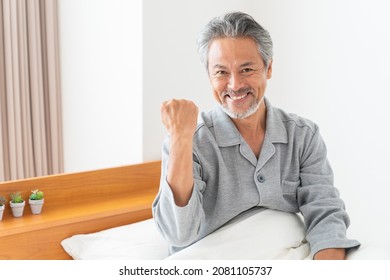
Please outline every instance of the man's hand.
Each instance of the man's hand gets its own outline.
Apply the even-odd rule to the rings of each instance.
[[[173,99],[163,103],[161,106],[161,111],[162,121],[170,135],[170,146],[167,176],[167,181],[171,189],[177,206],[183,206],[187,205],[192,193],[194,183],[193,176],[193,157],[192,153],[193,147],[193,138],[197,124],[198,108],[192,101],[184,100],[177,100]]]
[[[171,136],[177,136],[190,137],[192,138],[196,128],[197,123],[198,109],[196,105],[192,101],[186,100],[179,100],[173,99],[162,103],[161,107],[161,111],[162,121]]]
[[[346,253],[344,248],[333,248],[329,249],[325,249],[320,251],[315,254],[314,259],[317,260],[345,260],[346,258]]]

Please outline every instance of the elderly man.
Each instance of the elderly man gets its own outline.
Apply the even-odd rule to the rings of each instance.
[[[171,253],[176,252],[208,235],[239,214],[254,207],[262,207],[290,212],[302,212],[307,228],[306,239],[310,244],[312,256],[316,259],[345,259],[347,249],[359,246],[358,241],[346,239],[346,230],[349,224],[349,219],[337,190],[333,185],[333,173],[327,158],[325,145],[315,124],[308,120],[273,107],[265,96],[267,81],[272,75],[272,41],[269,33],[249,15],[237,12],[224,15],[210,21],[198,37],[198,48],[201,58],[207,69],[214,96],[219,106],[208,112],[202,112],[198,123],[198,108],[192,101],[171,99],[161,105],[162,120],[169,134],[164,144],[160,190],[153,204],[153,213],[158,228],[171,244]]]

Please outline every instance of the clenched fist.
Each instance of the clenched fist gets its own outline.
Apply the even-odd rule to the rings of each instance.
[[[168,131],[171,135],[180,136],[190,137],[192,138],[196,128],[197,124],[198,108],[193,101],[185,100],[179,100],[174,99],[163,102],[161,106],[161,111],[162,121],[164,125]]]

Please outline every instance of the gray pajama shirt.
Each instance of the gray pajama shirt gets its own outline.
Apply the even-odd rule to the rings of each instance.
[[[183,207],[175,205],[172,193],[166,178],[169,155],[169,135],[165,140],[163,150],[161,182],[159,192],[153,204],[153,215],[158,229],[171,245],[170,252],[174,253],[199,240],[214,231],[239,214],[254,207],[261,207],[302,214],[306,225],[306,238],[311,248],[311,257],[320,250],[328,248],[350,248],[360,246],[359,242],[347,239],[346,232],[350,222],[343,203],[337,190],[333,185],[333,173],[327,158],[326,147],[315,124],[308,120],[293,114],[289,114],[273,106],[265,99],[267,111],[266,134],[258,160],[231,120],[219,106],[208,112],[202,112],[194,137],[193,154],[193,167],[194,187],[189,203]]]

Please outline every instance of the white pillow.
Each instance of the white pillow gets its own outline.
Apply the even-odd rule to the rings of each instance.
[[[108,260],[158,260],[166,258],[169,254],[168,248],[168,244],[157,231],[153,219],[149,219],[144,221],[124,226],[113,228],[95,233],[75,235],[62,241],[61,244],[64,249],[73,259],[80,260],[95,260],[99,259]]]
[[[216,231],[196,243],[169,257],[168,244],[160,235],[152,219],[95,233],[76,235],[62,241],[61,244],[67,253],[75,259],[133,260],[162,259],[278,259],[305,259],[309,254],[309,245],[304,242],[305,230],[301,218],[295,214],[260,208],[255,208],[240,215]]]
[[[216,231],[194,244],[166,258],[171,260],[186,259],[200,259],[204,260],[209,259],[271,259],[304,259],[308,257],[310,252],[309,244],[305,242],[305,227],[301,218],[296,214],[267,209],[261,208],[255,208],[240,215]]]

